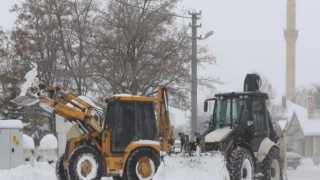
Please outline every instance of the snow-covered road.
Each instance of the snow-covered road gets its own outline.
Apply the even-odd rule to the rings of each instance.
[[[287,169],[288,179],[289,180],[319,180],[320,178],[320,166],[313,166],[312,159],[308,158],[309,159],[302,159],[301,165],[296,168],[298,169],[294,170],[290,168]]]
[[[198,158],[201,160],[196,160],[191,163],[187,163],[183,157],[181,157],[174,160],[167,159],[166,163],[166,167],[160,166],[158,174],[153,178],[156,180],[191,180],[200,179],[204,180],[215,179],[224,179],[225,173],[226,173],[222,167],[224,166],[221,158],[211,157],[207,158],[203,157]],[[30,165],[23,165],[13,169],[9,170],[0,170],[0,180],[56,180],[55,174],[55,170],[54,165],[50,165],[44,162],[39,162],[32,166]],[[313,166],[312,159],[303,159],[301,165],[295,170],[289,168],[287,171],[288,177],[289,180],[320,180],[320,166]],[[112,178],[102,178],[102,180],[112,180]]]

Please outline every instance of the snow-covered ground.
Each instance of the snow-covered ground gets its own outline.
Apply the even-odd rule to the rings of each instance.
[[[0,180],[56,180],[55,171],[55,170],[54,166],[49,164],[45,162],[38,162],[40,163],[35,163],[33,167],[29,164],[25,165],[22,165],[16,168],[8,170],[0,170]]]
[[[224,162],[221,156],[205,156],[189,158],[177,155],[176,157],[166,157],[165,162],[161,164],[159,168],[157,173],[153,179],[156,180],[193,180],[197,179],[206,180],[213,179],[222,180],[227,174]],[[54,163],[51,165],[45,162],[39,162],[32,165],[23,165],[13,169],[9,170],[0,170],[0,180],[56,180]],[[289,168],[287,171],[289,180],[318,180],[320,176],[320,166],[313,166],[312,159],[303,159],[301,165],[295,170]],[[112,178],[102,178],[102,180],[112,180]]]
[[[288,179],[291,180],[319,180],[320,178],[320,166],[314,166],[311,158],[306,158],[308,159],[302,159],[300,167],[299,165],[296,170],[294,170],[290,168],[287,169]]]
[[[225,179],[226,175],[228,174],[226,169],[225,162],[222,156],[218,154],[214,154],[215,155],[185,157],[181,155],[173,155],[169,158],[168,156],[164,158],[164,162],[160,165],[157,173],[153,179],[156,180],[193,180],[197,179],[206,180],[213,180],[211,179],[221,180]]]

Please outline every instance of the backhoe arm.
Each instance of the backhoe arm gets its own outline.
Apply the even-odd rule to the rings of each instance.
[[[81,125],[83,126],[82,128],[90,132],[101,132],[102,128],[97,119],[96,119],[91,115],[92,113],[93,107],[84,101],[74,95],[70,92],[65,92],[61,91],[59,87],[56,87],[48,86],[44,88],[44,91],[48,93],[48,96],[43,96],[45,97],[40,98],[42,103],[44,103],[54,109],[55,113],[69,120],[70,121],[80,121]],[[67,105],[68,103],[73,105],[74,107]]]
[[[157,97],[157,124],[158,130],[161,146],[161,150],[165,152],[169,152],[172,148],[171,148],[174,143],[173,127],[171,125],[168,108],[168,88],[164,86],[159,86]]]

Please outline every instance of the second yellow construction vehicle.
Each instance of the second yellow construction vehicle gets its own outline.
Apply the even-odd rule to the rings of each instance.
[[[117,180],[136,180],[140,179],[147,180],[151,179],[156,172],[160,162],[160,151],[169,152],[174,141],[172,129],[170,122],[168,110],[168,89],[163,86],[159,87],[157,98],[127,95],[115,95],[106,99],[107,107],[103,120],[94,113],[97,109],[69,92],[62,92],[59,87],[48,86],[41,90],[41,95],[37,97],[41,106],[45,105],[53,109],[55,113],[73,122],[77,122],[82,132],[81,136],[68,140],[64,155],[57,160],[56,171],[56,175],[59,180],[97,180],[104,176],[111,176]],[[155,104],[157,110],[155,113]]]

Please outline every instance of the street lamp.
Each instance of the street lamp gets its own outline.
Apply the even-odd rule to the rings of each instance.
[[[203,40],[209,37],[215,33],[212,31],[208,31],[210,32],[207,32],[203,38],[202,38],[201,34],[199,38],[198,36],[198,40]]]

